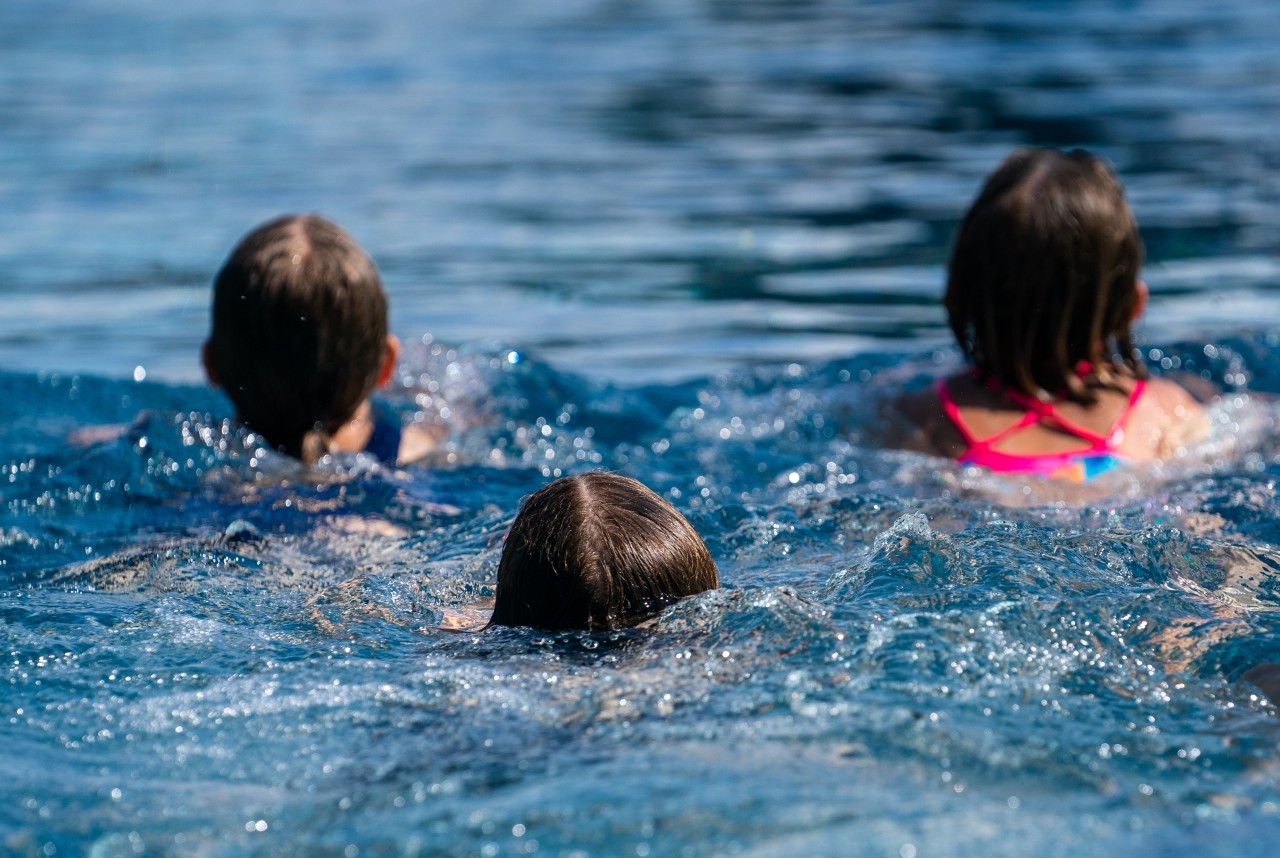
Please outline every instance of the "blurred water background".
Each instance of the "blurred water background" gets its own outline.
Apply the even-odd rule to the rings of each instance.
[[[8,0],[0,6],[0,692],[0,852],[19,855],[1079,855],[1270,855],[1279,832],[1276,711],[1237,677],[1252,664],[1277,659],[1276,319],[1280,294],[1280,6],[1248,0],[973,0],[609,0],[164,3],[157,0]],[[882,446],[873,415],[880,397],[956,364],[938,299],[950,233],[983,177],[1014,145],[1086,146],[1110,158],[1126,184],[1147,244],[1152,302],[1141,336],[1152,370],[1188,372],[1221,389],[1211,441],[1169,465],[1114,475],[1079,491],[988,476]],[[317,210],[347,226],[381,266],[407,355],[389,399],[406,415],[443,416],[456,431],[438,457],[402,472],[354,456],[309,473],[258,448],[199,377],[211,277],[238,237],[268,216]],[[667,611],[653,630],[612,635],[446,634],[440,619],[489,596],[503,532],[522,497],[557,475],[594,467],[623,470],[671,498],[705,535],[727,586]],[[72,446],[69,432],[117,421],[134,426],[120,439]]]

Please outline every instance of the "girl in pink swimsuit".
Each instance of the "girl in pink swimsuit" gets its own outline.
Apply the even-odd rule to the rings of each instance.
[[[1032,473],[1048,477],[1084,481],[1113,468],[1125,458],[1116,450],[1127,420],[1145,390],[1146,381],[1141,378],[1135,380],[1124,408],[1107,433],[1102,434],[1080,426],[1057,414],[1052,403],[1026,396],[1015,391],[996,388],[1009,401],[1027,410],[1020,419],[995,433],[981,438],[974,435],[967,426],[945,380],[939,380],[935,387],[940,405],[968,446],[957,458],[963,463],[981,466],[993,471],[1011,473]],[[1012,453],[996,449],[997,444],[1024,429],[1040,422],[1047,423],[1057,430],[1081,440],[1086,446],[1067,451],[1037,453]]]
[[[951,327],[972,369],[938,382],[935,388],[902,397],[897,404],[914,426],[905,445],[996,471],[1085,480],[1124,461],[1149,460],[1174,455],[1204,429],[1204,411],[1181,387],[1165,379],[1150,379],[1133,344],[1130,327],[1145,307],[1148,292],[1138,276],[1144,254],[1137,226],[1118,179],[1104,161],[1080,150],[1023,149],[1012,152],[988,179],[959,228],[949,266],[945,302]]]

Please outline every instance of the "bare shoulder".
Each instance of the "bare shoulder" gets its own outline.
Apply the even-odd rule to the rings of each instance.
[[[447,430],[443,427],[435,424],[421,423],[409,423],[402,431],[397,460],[399,465],[407,465],[420,461],[434,451],[447,435]]]
[[[1185,387],[1174,381],[1164,378],[1152,378],[1147,381],[1143,398],[1152,400],[1163,408],[1171,412],[1179,409],[1188,410],[1202,410],[1200,403]]]
[[[900,394],[889,401],[886,406],[900,418],[909,421],[914,424],[921,425],[930,422],[940,409],[937,395],[930,387]]]
[[[926,388],[901,394],[885,403],[880,412],[882,433],[886,444],[894,447],[941,456],[954,457],[964,451],[964,441],[942,409],[937,391],[931,386]]]
[[[1150,449],[1150,455],[1156,458],[1167,458],[1178,455],[1188,445],[1205,437],[1209,431],[1209,421],[1204,408],[1184,387],[1168,379],[1155,378],[1148,381],[1142,397],[1131,418],[1130,433]]]
[[[1206,421],[1206,414],[1203,407],[1192,394],[1179,384],[1170,380],[1157,378],[1149,380],[1143,398],[1145,404],[1158,410],[1161,418],[1170,425],[1197,428]]]

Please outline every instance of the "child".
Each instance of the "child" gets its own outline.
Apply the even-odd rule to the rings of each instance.
[[[327,453],[368,451],[390,465],[415,460],[428,452],[436,439],[418,425],[403,429],[391,416],[378,415],[369,400],[370,392],[391,380],[401,348],[395,336],[388,333],[386,297],[375,265],[350,236],[338,226],[316,215],[289,215],[259,226],[240,241],[217,275],[214,288],[211,332],[201,356],[210,383],[223,388],[236,408],[236,418],[284,453],[311,463]]]
[[[610,473],[596,472],[558,479],[527,498],[509,532],[500,562],[491,626],[529,626],[548,630],[611,629],[639,624],[675,600],[718,587],[717,569],[701,537],[674,507],[636,480]]]
[[[995,470],[1084,480],[1123,461],[1147,461],[1174,456],[1207,431],[1204,411],[1188,393],[1170,380],[1150,379],[1133,346],[1130,327],[1146,306],[1147,288],[1138,278],[1143,252],[1137,226],[1118,179],[1103,161],[1082,150],[1021,149],[1010,154],[990,177],[959,228],[950,263],[945,302],[953,331],[972,368],[939,382],[934,389],[902,397],[897,404],[915,430],[906,446]]]

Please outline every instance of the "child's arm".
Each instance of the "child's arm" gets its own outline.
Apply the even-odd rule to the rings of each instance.
[[[493,600],[490,598],[474,604],[444,609],[439,627],[441,631],[452,632],[473,632],[480,631],[487,627],[490,618],[493,612]]]
[[[114,441],[126,435],[133,424],[121,423],[119,424],[96,425],[81,427],[70,431],[67,436],[68,443],[74,447],[89,447],[103,442]]]
[[[153,412],[144,410],[131,423],[101,424],[80,427],[69,432],[66,441],[73,447],[87,447],[107,442],[113,442],[128,436],[139,436],[144,434]]]

